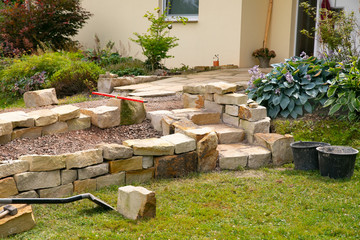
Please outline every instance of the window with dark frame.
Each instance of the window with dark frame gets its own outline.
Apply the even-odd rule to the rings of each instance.
[[[190,21],[198,20],[199,4],[199,0],[163,0],[163,9],[166,9],[166,13],[169,18],[176,17],[186,17]]]

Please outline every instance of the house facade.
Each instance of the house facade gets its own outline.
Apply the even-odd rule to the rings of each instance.
[[[297,39],[298,23],[298,13],[303,10],[298,8],[299,0],[182,0],[82,0],[83,7],[93,13],[94,15],[76,37],[85,48],[94,48],[94,37],[96,33],[104,44],[110,40],[116,43],[116,48],[120,48],[119,41],[123,47],[123,51],[132,56],[143,59],[141,48],[129,40],[134,32],[145,33],[150,24],[147,19],[143,17],[146,11],[152,11],[156,8],[164,9],[171,3],[171,8],[168,12],[169,17],[179,15],[188,17],[189,21],[186,25],[178,22],[172,23],[171,36],[179,37],[178,46],[169,52],[176,58],[165,59],[165,66],[170,67],[179,67],[183,64],[191,66],[211,66],[215,54],[219,55],[221,65],[228,64],[234,64],[240,67],[250,67],[258,63],[252,56],[253,51],[263,46],[268,15],[269,3],[272,2],[271,19],[268,30],[267,47],[276,52],[277,56],[271,62],[279,62],[295,54],[301,40]],[[358,14],[359,0],[330,0],[331,4],[340,7],[344,5],[345,10],[355,10]],[[319,7],[322,0],[314,0]]]

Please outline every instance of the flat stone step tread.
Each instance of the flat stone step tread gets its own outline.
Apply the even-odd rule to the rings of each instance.
[[[216,132],[218,137],[219,143],[220,144],[226,144],[239,143],[245,140],[245,131],[241,128],[232,127],[225,124],[211,124],[207,125],[200,125],[210,128]]]
[[[189,115],[189,119],[194,122],[194,123],[199,125],[210,124],[217,124],[221,123],[221,114],[218,112],[206,111],[200,110],[202,111],[198,111],[190,112]]]
[[[166,91],[163,90],[159,91],[147,91],[141,92],[129,93],[129,96],[144,97],[152,97],[169,96],[176,95],[176,92],[174,91]]]

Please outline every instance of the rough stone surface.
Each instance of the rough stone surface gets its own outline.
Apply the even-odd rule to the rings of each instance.
[[[214,93],[218,94],[233,93],[237,90],[237,88],[236,84],[229,83],[225,82],[213,82],[215,83],[210,83],[205,86],[205,89],[206,93]]]
[[[12,122],[8,120],[4,120],[0,119],[0,136],[8,135],[12,133],[13,127]]]
[[[1,120],[10,121],[12,122],[13,128],[22,127],[33,127],[34,125],[34,119],[31,117],[26,113],[22,111],[16,111],[14,112],[9,112],[0,114],[0,118]]]
[[[2,238],[6,238],[7,236],[15,234],[24,232],[29,230],[35,226],[35,220],[33,214],[31,205],[19,204],[12,204],[14,207],[18,208],[18,212],[16,215],[12,216],[7,216],[1,219],[0,220],[0,237]]]
[[[162,134],[163,136],[175,133],[175,127],[173,125],[174,121],[175,122],[177,121],[173,118],[168,116],[164,116],[161,121]]]
[[[64,155],[24,155],[19,158],[19,160],[21,160],[28,161],[30,166],[29,169],[30,171],[35,172],[49,171],[61,169],[66,167]]]
[[[265,119],[254,122],[252,122],[245,120],[241,119],[240,122],[240,127],[242,127],[245,131],[247,140],[249,143],[253,143],[254,139],[254,134],[257,133],[269,133],[270,129],[270,118],[266,117]]]
[[[15,196],[12,197],[14,198],[39,198],[39,196],[35,190],[31,190],[29,191],[23,192]]]
[[[11,134],[11,138],[12,140],[22,138],[37,138],[41,136],[42,134],[42,127],[32,127],[28,128],[14,129],[14,130]]]
[[[237,143],[242,142],[245,138],[245,132],[243,129],[231,127],[224,124],[217,124],[215,125],[207,125],[205,126],[212,129],[216,132],[218,139],[219,144],[226,144]]]
[[[109,163],[103,163],[101,164],[95,165],[80,169],[78,169],[78,179],[81,180],[95,177],[107,174],[108,172],[109,174]]]
[[[103,151],[103,158],[108,160],[123,159],[132,157],[133,153],[133,152],[132,148],[124,146],[119,144],[114,144],[102,143],[96,146]]]
[[[58,121],[58,115],[55,113],[51,111],[43,109],[44,110],[39,110],[31,112],[28,113],[30,117],[34,118],[35,122],[35,126],[46,126],[54,123]]]
[[[226,105],[225,108],[225,113],[232,116],[237,117],[239,116],[239,106],[237,105]]]
[[[101,163],[103,162],[102,151],[101,149],[91,149],[89,150],[81,151],[73,153],[66,154],[62,155],[65,156],[66,166],[67,169],[77,168],[81,168],[96,164]]]
[[[254,122],[254,121],[258,121],[266,118],[267,116],[267,112],[266,107],[260,106],[258,106],[255,108],[248,107],[247,105],[243,104],[244,105],[240,105],[239,108],[238,116],[242,119]]]
[[[241,150],[249,155],[248,162],[248,168],[255,169],[269,165],[271,161],[271,152],[268,150],[262,147],[249,147]]]
[[[80,118],[73,119],[66,121],[68,125],[68,130],[70,131],[74,131],[86,129],[91,127],[91,117],[87,115],[81,113],[79,117]]]
[[[148,182],[154,178],[154,176],[155,168],[149,168],[149,169],[133,171],[130,171],[126,172],[126,185],[128,185],[136,183],[143,183]]]
[[[185,131],[184,130],[184,134],[192,138],[197,142],[198,142],[204,137],[213,131],[211,128],[207,127],[202,127],[200,128],[193,129],[189,129]]]
[[[197,112],[189,115],[190,120],[194,123],[198,125],[211,124],[216,124],[220,122],[221,113],[217,112]]]
[[[162,126],[161,124],[163,117],[173,114],[172,113],[171,111],[163,110],[157,110],[159,111],[155,111],[149,112],[147,114],[147,118],[151,120],[151,123],[155,130],[160,131],[162,131]]]
[[[146,112],[145,108],[144,103],[131,101],[121,100],[120,117],[120,124],[123,125],[127,125],[138,124],[144,121],[146,117]],[[141,100],[143,99],[141,98],[135,98]]]
[[[111,174],[120,172],[125,171],[139,170],[142,169],[143,164],[142,161],[142,156],[137,156],[127,159],[118,160],[109,162],[109,171]]]
[[[222,116],[222,121],[227,124],[237,127],[239,127],[239,125],[240,121],[238,117],[235,117],[230,115],[226,113],[225,112]]]
[[[64,133],[68,131],[68,124],[64,122],[56,122],[56,123],[46,126],[45,125],[42,129],[42,134],[43,136],[48,135],[62,133]]]
[[[58,100],[56,96],[56,93],[55,88],[49,88],[51,89],[46,89],[34,91],[29,91],[24,93],[24,100],[26,107],[30,108],[31,107],[38,107],[56,104],[58,104]]]
[[[219,153],[219,165],[221,169],[233,170],[237,170],[240,168],[244,168],[247,166],[248,160],[248,154],[244,152],[239,151],[235,148],[228,148],[227,149],[225,145],[219,145],[217,149],[218,149]]]
[[[83,193],[91,191],[95,191],[96,189],[97,180],[95,179],[88,179],[84,180],[78,180],[73,183],[74,188],[73,191],[75,193]]]
[[[21,173],[14,175],[14,178],[17,185],[18,190],[21,191],[26,191],[36,189],[47,188],[59,186],[61,181],[60,178],[60,173],[59,169],[54,171],[40,172],[29,172]]]
[[[150,168],[154,166],[154,161],[153,156],[143,156],[143,169],[146,169]]]
[[[29,163],[26,161],[16,160],[12,160],[10,161],[1,161],[0,164],[0,179],[3,178],[19,173],[25,172],[29,170]]]
[[[154,158],[155,172],[155,177],[158,178],[170,178],[186,176],[188,173],[197,171],[197,153],[193,151],[193,152],[184,153],[184,154],[168,156],[156,157]]]
[[[108,73],[110,74],[106,75],[104,75],[99,77],[98,83],[97,87],[99,92],[104,93],[110,93],[115,89],[113,88],[119,86],[123,85],[123,80],[122,78],[118,78],[117,75]]]
[[[7,177],[9,178],[0,179],[0,198],[6,198],[11,196],[14,195],[18,194],[18,190],[15,182],[13,177]]]
[[[209,101],[214,102],[214,94],[209,93],[205,93],[204,97],[205,95],[205,100]]]
[[[96,126],[100,128],[108,128],[115,127],[120,125],[120,112],[119,108],[115,107],[105,106],[102,106],[94,108],[80,109],[83,114],[91,116],[91,123]]]
[[[175,109],[171,111],[174,115],[174,116],[179,117],[184,117],[188,118],[189,116],[189,114],[196,112],[201,112],[202,110],[203,109],[195,108],[184,108],[182,109]]]
[[[210,171],[215,170],[218,157],[218,151],[216,150],[218,143],[218,139],[216,133],[212,131],[197,142],[198,167],[198,171],[201,172],[206,172]]]
[[[53,188],[43,189],[38,190],[38,191],[40,198],[61,198],[71,196],[73,193],[73,185],[74,184],[70,183],[69,184],[56,187]]]
[[[217,112],[221,114],[224,112],[224,105],[218,104],[212,101],[205,100],[204,107],[207,110],[205,111],[213,112]]]
[[[189,85],[184,85],[183,88],[183,93],[196,94],[204,94],[205,92],[205,85],[203,84],[191,84]]]
[[[0,144],[4,145],[10,142],[11,142],[12,138],[11,134],[6,135],[0,136]]]
[[[120,172],[118,173],[105,175],[100,177],[96,178],[96,189],[99,190],[102,188],[113,185],[125,185],[125,172]]]
[[[293,155],[292,150],[290,146],[290,144],[294,142],[294,139],[292,135],[282,135],[274,133],[258,133],[254,134],[254,143],[264,147],[268,149],[272,152],[272,161],[275,166],[279,166],[284,164],[287,163],[291,163],[293,160]]]
[[[238,93],[233,93],[229,94],[222,95],[216,94],[214,94],[214,101],[219,104],[224,104],[237,105],[246,104],[247,102],[247,95]]]
[[[58,114],[59,121],[65,121],[77,118],[80,116],[80,108],[77,107],[72,105],[63,105],[65,106],[56,107],[50,110]]]
[[[150,191],[142,187],[126,186],[118,189],[118,196],[117,211],[125,217],[129,219],[134,220],[145,218],[154,218],[156,215],[156,201],[155,192]]]
[[[196,143],[194,139],[187,136],[183,134],[179,133],[175,133],[175,134],[164,136],[160,138],[163,139],[169,142],[175,146],[175,153],[178,154],[179,154],[196,150]]]
[[[174,145],[162,139],[156,138],[151,138],[149,139],[143,139],[127,140],[122,143],[126,146],[131,147],[132,147],[134,152],[134,155],[149,155],[153,156],[168,155],[173,155],[174,153]]]
[[[199,108],[199,109],[204,107],[204,96],[202,95],[196,95],[185,93],[182,95],[184,108]]]
[[[64,185],[71,183],[77,180],[78,178],[77,170],[61,170],[61,184]]]
[[[187,119],[182,119],[178,121],[177,121],[172,124],[174,128],[175,133],[184,133],[188,130],[195,129],[199,128],[199,126],[195,124],[191,121]]]

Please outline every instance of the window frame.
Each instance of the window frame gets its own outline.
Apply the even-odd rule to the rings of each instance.
[[[167,6],[167,1],[169,0],[162,0],[162,8],[166,13],[166,20],[169,21],[178,21],[177,18],[178,17],[184,17],[188,19],[188,22],[197,22],[199,19],[199,8],[198,10],[198,14],[170,14],[170,16],[166,10]],[[200,3],[200,0],[199,1]]]

